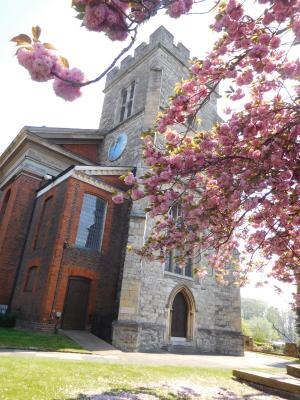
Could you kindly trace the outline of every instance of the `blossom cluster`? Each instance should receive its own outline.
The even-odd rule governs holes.
[[[26,35],[22,34],[12,39],[19,47],[16,54],[19,64],[25,68],[29,73],[32,80],[39,82],[45,82],[53,79],[53,88],[57,96],[61,97],[65,100],[72,101],[81,96],[81,90],[80,85],[85,81],[84,74],[77,68],[69,68],[67,60],[60,56],[54,51],[53,46],[48,43],[40,43],[39,38],[41,31],[39,27],[35,27],[32,29],[33,35],[33,39]]]
[[[127,2],[116,0],[111,1],[83,0],[74,0],[73,5],[77,11],[81,13],[83,21],[83,25],[89,30],[99,32],[105,32],[108,37],[112,40],[125,40],[128,35],[127,13],[129,5]]]
[[[299,0],[284,1],[280,0],[259,0],[265,7],[262,17],[256,19],[246,14],[241,3],[235,0],[220,3],[213,28],[220,35],[214,47],[204,60],[195,60],[191,67],[191,76],[179,86],[167,109],[162,113],[153,132],[146,137],[144,155],[149,171],[135,182],[132,190],[139,191],[137,198],[148,197],[150,214],[157,222],[140,254],[151,257],[155,254],[162,260],[170,249],[180,249],[183,259],[196,253],[207,254],[220,279],[228,272],[227,264],[234,251],[242,242],[245,251],[253,257],[258,252],[267,260],[274,263],[272,275],[288,282],[300,280],[300,102],[300,62],[298,58],[290,59],[281,43],[283,35],[290,38],[291,46],[299,40]],[[228,118],[226,122],[219,122],[208,131],[203,131],[199,125],[195,128],[189,121],[195,119],[208,100],[215,95],[221,82],[228,82],[226,111]],[[239,266],[231,273],[241,280],[244,272],[254,266],[251,262],[243,268]],[[181,216],[174,219],[173,207],[180,207]],[[286,80],[291,83],[286,90]]]
[[[177,0],[166,3],[160,0],[131,1],[113,0],[73,0],[73,6],[78,13],[78,18],[82,19],[84,26],[89,30],[99,32],[103,32],[112,40],[125,40],[135,24],[139,24],[145,21],[155,14],[160,8],[165,8],[170,17],[177,18],[184,14],[188,13],[191,9],[193,4],[193,0]]]

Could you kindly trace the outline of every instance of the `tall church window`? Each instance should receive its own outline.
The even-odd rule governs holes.
[[[192,259],[188,258],[184,266],[180,265],[177,259],[180,255],[180,250],[175,249],[168,252],[165,262],[165,270],[172,273],[188,277],[193,277]],[[173,218],[179,226],[182,222],[182,210],[180,204],[175,204],[171,209],[169,213]]]
[[[168,272],[187,277],[193,277],[192,259],[190,258],[189,257],[184,266],[180,265],[176,258],[177,257],[179,256],[179,250],[172,250],[170,251],[169,251],[165,261],[165,270]]]
[[[106,202],[100,198],[96,196],[86,193],[84,195],[83,202],[80,215],[80,219],[77,234],[75,245],[78,247],[96,250],[100,250],[103,233],[104,222],[105,218],[106,206]]]
[[[1,209],[0,210],[0,225],[3,219],[7,208],[11,193],[11,192],[10,188],[6,193],[4,197],[4,198]]]
[[[127,88],[123,88],[121,92],[121,101],[120,118],[120,122],[130,117],[132,113],[133,100],[135,87],[135,82],[132,82]]]
[[[36,234],[34,240],[33,248],[36,249],[42,248],[44,241],[44,240],[47,235],[47,225],[50,218],[50,211],[52,203],[53,196],[47,198],[44,202],[37,228]]]
[[[36,278],[38,269],[38,268],[39,267],[33,266],[28,271],[25,284],[24,291],[28,292],[32,292],[33,291]]]

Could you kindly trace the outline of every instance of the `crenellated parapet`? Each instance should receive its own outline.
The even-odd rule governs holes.
[[[121,61],[120,67],[116,67],[111,70],[107,75],[106,82],[106,87],[112,84],[115,80],[120,78],[124,74],[126,73],[142,60],[157,47],[161,47],[168,51],[183,64],[187,64],[190,57],[190,52],[182,43],[174,44],[174,37],[167,29],[162,26],[160,26],[157,30],[152,33],[150,37],[149,44],[144,42],[139,45],[134,51],[134,56],[128,56]]]

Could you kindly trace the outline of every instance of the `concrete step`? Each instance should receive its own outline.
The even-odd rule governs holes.
[[[233,375],[239,379],[258,384],[274,389],[282,391],[299,395],[300,400],[300,380],[296,378],[292,377],[288,375],[277,375],[264,372],[249,371],[243,370],[233,370]]]
[[[300,364],[295,364],[291,365],[287,365],[287,374],[297,378],[300,378]]]
[[[102,354],[105,352],[106,355],[107,353],[114,354],[118,354],[122,352],[115,347],[87,331],[59,329],[59,333],[60,333],[70,338],[74,341],[80,345],[86,350],[90,351],[95,354]]]

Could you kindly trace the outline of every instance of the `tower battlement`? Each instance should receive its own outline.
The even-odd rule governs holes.
[[[166,49],[175,57],[184,64],[188,64],[187,63],[190,57],[190,52],[182,43],[174,44],[174,37],[167,29],[161,26],[150,35],[150,39],[148,44],[145,42],[141,43],[134,51],[134,56],[128,56],[121,61],[120,67],[116,67],[111,70],[107,75],[106,82],[106,87],[112,84],[112,82],[119,78],[143,59],[154,49],[160,46]]]

